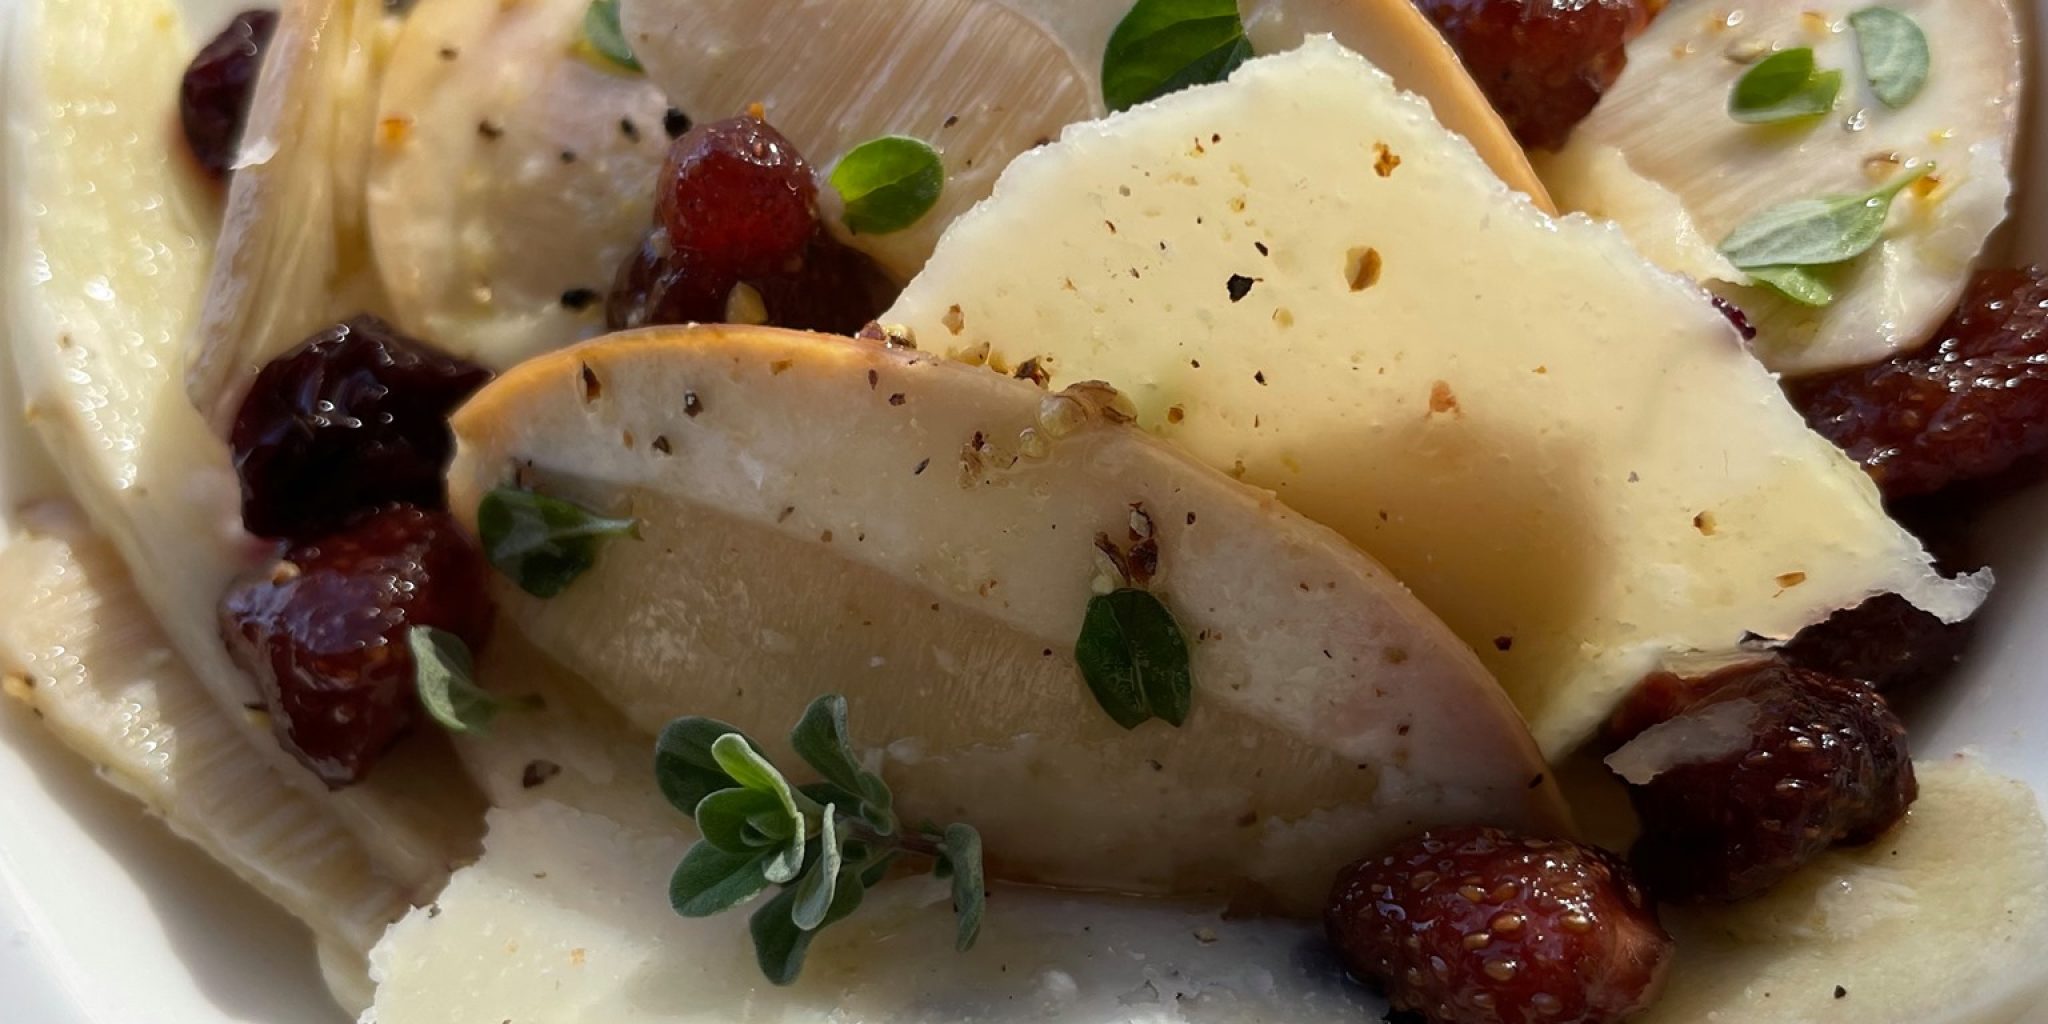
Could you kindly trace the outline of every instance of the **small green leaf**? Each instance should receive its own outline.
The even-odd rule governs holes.
[[[811,704],[790,736],[791,745],[797,754],[825,780],[844,794],[855,796],[857,800],[813,798],[822,803],[836,803],[843,807],[859,806],[865,819],[884,835],[894,832],[891,792],[879,777],[863,768],[852,748],[849,734],[847,702],[843,696],[831,694],[819,698]]]
[[[1755,64],[1737,80],[1730,94],[1727,106],[1728,114],[1739,122],[1757,124],[1784,122],[1826,114],[1833,109],[1842,81],[1842,74],[1836,70],[1816,71],[1813,50],[1803,47],[1776,52]]]
[[[713,792],[737,786],[738,782],[719,767],[712,753],[712,744],[724,735],[738,735],[758,752],[759,747],[733,726],[712,719],[691,716],[673,720],[660,734],[656,747],[655,769],[658,785],[670,803],[685,814],[694,814],[699,804]]]
[[[778,849],[772,850],[764,867],[764,873],[770,882],[785,884],[796,879],[802,869],[808,826],[796,802],[796,795],[787,781],[744,737],[734,733],[717,738],[710,747],[716,765],[741,786],[773,797],[782,809],[786,820],[792,823],[792,834]]]
[[[791,984],[799,977],[809,945],[816,932],[800,929],[794,921],[794,907],[797,897],[796,888],[786,888],[754,912],[750,920],[750,933],[755,946],[758,964],[768,980],[779,986]],[[863,900],[865,890],[856,878],[844,872],[835,884],[835,893],[828,911],[819,929],[842,920],[857,910]]]
[[[1736,228],[1721,244],[1720,251],[1736,266],[1747,271],[1755,268],[1789,266],[1808,267],[1841,263],[1863,254],[1880,239],[1895,195],[1933,170],[1932,164],[1922,166],[1871,192],[1792,201],[1766,210]]]
[[[764,871],[767,854],[760,851],[736,853],[723,850],[708,842],[698,842],[688,850],[672,876],[670,890],[672,908],[681,916],[695,918],[713,916],[751,899],[770,886]]]
[[[872,887],[884,880],[898,855],[894,851],[867,858],[860,868],[858,878],[863,886]]]
[[[926,142],[905,136],[886,136],[860,144],[843,156],[832,170],[828,181],[843,200],[845,225],[853,234],[882,235],[905,230],[923,218],[936,204],[945,186],[945,169],[940,155]]]
[[[1852,13],[1848,21],[1854,31],[1866,79],[1879,100],[1889,107],[1900,108],[1911,102],[1924,87],[1931,65],[1931,54],[1927,37],[1912,18],[1898,11],[1882,7],[1870,7]]]
[[[636,73],[643,71],[642,66],[632,52],[621,25],[620,0],[592,0],[585,12],[582,27],[583,42],[591,53],[613,69]]]
[[[542,599],[556,596],[595,564],[600,546],[608,538],[637,535],[637,524],[631,519],[608,518],[573,503],[513,488],[497,488],[484,497],[478,512],[478,532],[490,562],[527,592]]]
[[[1835,297],[1833,291],[1809,270],[1794,266],[1753,267],[1746,271],[1754,283],[1764,286],[1795,302],[1812,307],[1823,307],[1831,304]]]
[[[1221,81],[1252,55],[1236,0],[1139,0],[1114,29],[1103,58],[1102,75],[1105,102],[1111,111],[1120,111],[1191,86]]]
[[[772,794],[750,789],[726,789],[710,794],[697,805],[694,817],[705,841],[730,853],[758,853],[766,847],[786,845],[792,829],[778,799]]]
[[[1192,686],[1189,652],[1180,630],[1164,603],[1149,591],[1127,588],[1091,598],[1074,654],[1091,692],[1112,719],[1128,730],[1156,716],[1175,726],[1183,724],[1191,708]]]
[[[828,806],[823,814],[818,842],[819,855],[795,887],[796,898],[792,910],[793,921],[801,930],[814,931],[821,927],[833,901],[842,865],[842,854],[835,828],[836,808]]]
[[[943,857],[940,862],[948,867],[952,882],[953,898],[957,919],[956,949],[961,952],[969,951],[976,943],[985,911],[986,899],[981,840],[977,830],[966,824],[955,823],[946,828],[942,841]]]
[[[429,714],[448,731],[460,734],[482,731],[501,710],[520,705],[502,699],[478,687],[474,681],[473,657],[464,641],[453,633],[426,626],[412,626],[407,633],[408,646],[414,662],[416,688],[422,705]]]

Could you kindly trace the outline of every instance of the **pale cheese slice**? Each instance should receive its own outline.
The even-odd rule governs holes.
[[[1191,90],[1107,120],[1078,126],[1012,165],[990,200],[958,221],[885,320],[908,325],[921,345],[1010,367],[1035,358],[1058,384],[1106,379],[1136,399],[1141,423],[1340,531],[1392,569],[1491,666],[1553,754],[1581,741],[1627,688],[1669,652],[1730,650],[1750,637],[1779,638],[1876,593],[1894,591],[1950,621],[1971,613],[1989,581],[1943,581],[1916,540],[1886,517],[1871,481],[1800,419],[1704,292],[1644,261],[1616,229],[1581,218],[1550,219],[1500,183],[1467,145],[1362,59],[1320,36],[1294,52],[1250,62],[1225,84]]]
[[[892,1022],[1072,1022],[1076,1024],[1289,1021],[1298,1024],[1350,1024],[1367,1019],[1376,1001],[1345,979],[1314,926],[1296,922],[1226,919],[1212,910],[1064,895],[1011,887],[993,889],[979,943],[971,953],[956,954],[949,890],[930,878],[910,878],[879,885],[855,915],[820,934],[797,985],[778,989],[764,980],[755,962],[744,909],[711,919],[686,920],[671,912],[666,897],[668,878],[692,838],[683,831],[639,832],[565,805],[543,800],[521,809],[492,811],[484,858],[456,875],[437,902],[396,924],[371,957],[378,994],[365,1024],[445,1024],[450,1021],[528,1021],[567,1024]]]

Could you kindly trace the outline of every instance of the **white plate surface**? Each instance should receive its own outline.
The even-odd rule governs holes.
[[[343,1016],[324,995],[310,941],[298,926],[110,788],[23,716],[0,707],[0,1022],[23,1024],[341,1024]],[[1966,747],[1981,751],[1992,769],[2028,780],[2039,794],[2048,795],[2048,629],[2048,483],[2002,501],[1980,524],[1983,551],[1991,554],[2000,580],[1963,671],[1911,715],[1917,753],[1936,757]],[[2029,97],[2029,157],[2020,176],[2024,201],[2009,235],[2015,259],[2048,262],[2048,183],[2040,173],[2048,122],[2036,81]],[[46,477],[33,452],[23,450],[17,394],[7,360],[0,359],[0,510],[37,493]],[[0,54],[7,51],[15,0],[0,0]],[[2048,64],[2048,39],[2034,33],[2031,68]],[[215,12],[234,8],[224,0],[187,0],[192,7]],[[2048,26],[2048,0],[2033,0],[2033,21]],[[2048,1007],[2040,1007],[2028,1024],[2048,1024]]]

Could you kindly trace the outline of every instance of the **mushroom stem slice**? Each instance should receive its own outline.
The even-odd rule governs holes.
[[[588,681],[643,732],[690,713],[730,720],[782,754],[781,732],[822,692],[846,694],[860,741],[880,751],[905,820],[968,820],[981,829],[1000,876],[1063,886],[1178,895],[1230,895],[1313,913],[1340,864],[1429,825],[1480,821],[1550,833],[1568,827],[1540,755],[1509,702],[1468,649],[1379,566],[1330,532],[1127,425],[1112,391],[1096,383],[1053,396],[1026,381],[878,344],[761,328],[700,327],[625,334],[521,364],[483,391],[453,419],[460,448],[449,478],[452,508],[469,518],[493,488],[520,485],[638,520],[639,538],[613,540],[591,570],[554,599],[534,599],[502,577],[498,595],[508,624]],[[1167,604],[1192,652],[1193,711],[1181,729],[1155,721],[1126,732],[1093,699],[1072,654],[1100,574],[1099,545],[1128,546],[1137,532],[1158,545],[1153,591]]]

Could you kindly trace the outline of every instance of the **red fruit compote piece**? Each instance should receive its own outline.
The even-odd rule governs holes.
[[[344,786],[363,779],[381,755],[411,728],[417,715],[414,666],[406,635],[413,626],[430,626],[456,634],[474,651],[480,651],[490,632],[494,610],[485,592],[486,564],[478,549],[447,514],[398,505],[369,516],[346,531],[291,548],[270,576],[237,583],[222,599],[222,633],[236,661],[257,680],[280,743],[331,786]]]
[[[1411,1011],[1436,1024],[1616,1024],[1653,1002],[1662,987],[1674,946],[1625,864],[1608,852],[1568,841],[1522,837],[1488,827],[1437,829],[1401,844],[1381,857],[1358,862],[1339,875],[1325,915],[1326,930],[1355,975],[1382,988],[1396,1009]]]
[[[1879,695],[1868,685],[1774,662],[1732,668],[1697,681],[1655,676],[1615,715],[1621,734],[1641,730],[1607,760],[1626,781],[1643,830],[1631,857],[1642,880],[1660,900],[1688,902],[1734,901],[1763,893],[1836,844],[1860,844],[1874,840],[1902,818],[1918,792],[1902,724]]]
[[[180,115],[184,136],[199,166],[212,178],[225,178],[234,164],[262,64],[264,51],[277,26],[278,15],[274,9],[251,9],[236,15],[222,32],[199,51],[185,71],[180,86]]]
[[[1664,5],[1664,0],[1416,0],[1421,10],[1438,26],[1511,131],[1527,147],[1558,149],[1619,77],[1626,65],[1625,45],[1643,31]]]

